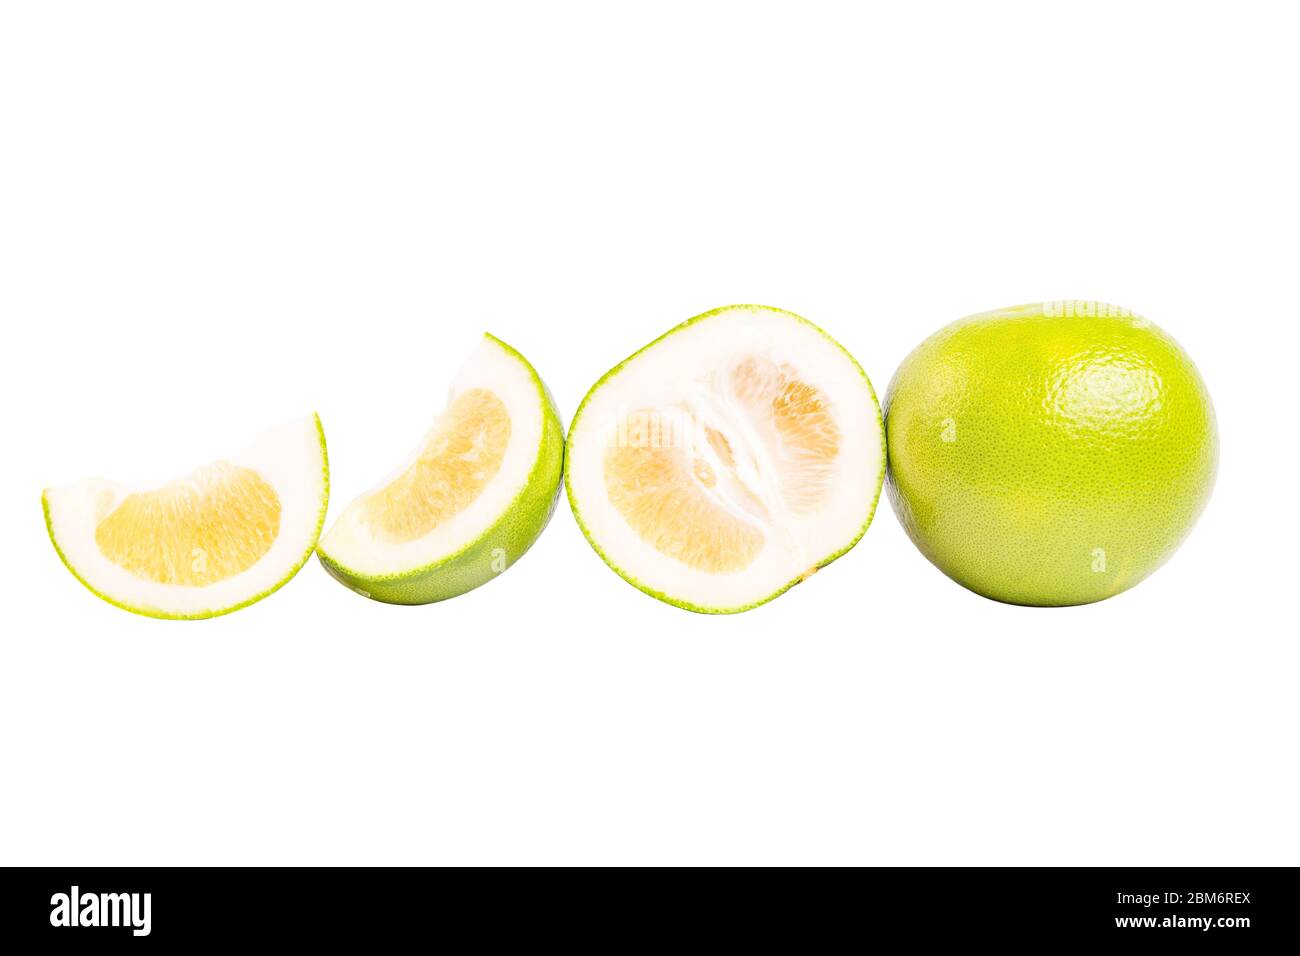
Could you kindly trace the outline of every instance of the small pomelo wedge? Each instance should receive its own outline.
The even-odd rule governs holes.
[[[241,456],[208,464],[183,477],[162,484],[134,485],[90,478],[68,486],[45,489],[43,503],[50,538],[66,567],[92,592],[112,604],[143,615],[175,619],[209,618],[242,608],[277,590],[299,570],[315,547],[328,505],[329,477],[325,441],[318,417],[311,415],[267,431]]]
[[[489,334],[457,376],[447,406],[414,452],[376,488],[353,501],[321,540],[318,555],[332,576],[363,596],[393,604],[426,604],[457,596],[483,584],[514,564],[539,536],[552,515],[558,496],[563,460],[563,431],[551,396],[533,367],[514,349]]]
[[[632,356],[596,382],[578,409],[568,435],[566,481],[571,507],[590,544],[613,569],[636,587],[668,603],[699,612],[728,613],[746,610],[772,599],[850,549],[866,531],[878,501],[885,470],[884,433],[879,405],[867,376],[849,353],[812,323],[787,311],[754,305],[721,308],[687,321]]]

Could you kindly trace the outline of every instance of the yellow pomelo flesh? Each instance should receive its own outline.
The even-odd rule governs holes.
[[[224,580],[253,566],[270,550],[280,530],[281,503],[274,489],[253,470],[222,461],[154,491],[130,494],[96,526],[95,544],[108,559],[141,578],[164,584],[203,586]]]
[[[474,502],[499,470],[511,433],[511,419],[504,403],[489,389],[475,388],[458,395],[445,412],[438,427],[416,459],[400,476],[365,502],[365,516],[378,540],[394,543],[410,541],[423,536]]]
[[[620,426],[620,439],[607,449],[604,466],[606,488],[610,501],[639,536],[661,553],[697,570],[716,573],[740,571],[751,564],[766,544],[765,526],[772,518],[762,499],[769,489],[753,487],[752,471],[741,471],[735,449],[750,459],[757,455],[774,463],[782,506],[796,514],[808,513],[822,500],[839,445],[839,430],[819,390],[796,379],[793,368],[761,357],[744,357],[720,376],[727,395],[745,409],[750,428],[730,435],[695,420],[687,407],[668,412],[647,408],[628,416]]]
[[[634,439],[634,443],[610,446],[605,458],[605,482],[610,501],[640,537],[661,553],[700,571],[721,572],[740,570],[752,562],[764,545],[764,535],[756,525],[737,517],[716,501],[717,474],[705,459],[691,455],[671,440],[666,444],[642,444]],[[655,410],[646,410],[635,415],[636,420],[651,422],[656,433],[671,428]]]
[[[813,386],[798,380],[791,366],[759,358],[749,358],[733,369],[730,379],[733,392],[751,410],[751,418],[762,426],[770,422],[771,432],[762,436],[774,451],[782,496],[787,507],[795,514],[806,514],[815,510],[826,497],[827,487],[840,446],[840,430],[821,392]]]

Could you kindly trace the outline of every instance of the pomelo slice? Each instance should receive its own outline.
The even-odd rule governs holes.
[[[132,485],[101,479],[87,479],[68,486],[45,489],[43,503],[49,536],[65,566],[92,592],[112,604],[143,615],[175,619],[209,618],[245,607],[276,591],[300,569],[315,547],[328,505],[329,477],[325,441],[318,417],[313,414],[267,431],[242,455],[208,464],[183,477],[160,484]]]
[[[668,603],[699,612],[728,613],[746,610],[772,599],[850,549],[868,529],[878,500],[885,471],[884,433],[879,405],[867,376],[851,355],[819,328],[791,312],[743,304],[716,310],[689,320],[647,346],[599,379],[581,404],[568,433],[566,480],[571,507],[590,544],[629,583]]]
[[[563,457],[563,431],[552,398],[535,370],[519,352],[488,334],[454,381],[448,404],[414,452],[378,486],[352,502],[322,539],[318,551],[322,564],[337,579],[365,597],[393,604],[425,604],[457,596],[487,582],[515,563],[537,539],[553,513],[558,496]]]

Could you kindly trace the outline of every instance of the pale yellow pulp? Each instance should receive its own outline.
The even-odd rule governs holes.
[[[96,544],[105,557],[139,577],[162,584],[205,586],[224,580],[252,567],[270,550],[279,533],[282,509],[278,494],[256,471],[222,461],[152,491],[129,494],[99,522],[95,532]]]
[[[718,400],[709,406],[733,409],[736,417],[728,422],[687,401],[671,409],[641,409],[624,418],[604,458],[605,487],[610,501],[641,539],[692,569],[713,573],[737,572],[751,564],[765,546],[773,525],[788,516],[801,517],[814,513],[826,499],[842,435],[828,402],[818,389],[800,380],[792,365],[750,356],[700,384]]]
[[[500,469],[511,435],[511,419],[504,403],[490,390],[478,388],[462,392],[451,402],[416,460],[402,474],[363,503],[363,516],[375,537],[387,543],[401,543],[420,538],[470,506],[481,494]]]

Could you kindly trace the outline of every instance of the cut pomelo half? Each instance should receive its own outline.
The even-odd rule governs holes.
[[[87,479],[68,486],[46,489],[42,497],[48,531],[57,553],[74,576],[95,594],[118,607],[147,616],[176,619],[210,618],[245,607],[276,591],[300,569],[316,545],[328,506],[329,480],[325,438],[317,416],[311,415],[267,431],[242,455],[208,464],[183,477],[160,484],[132,485],[101,479]]]
[[[571,507],[588,541],[608,564],[634,586],[670,604],[705,613],[741,612],[770,600],[849,550],[870,526],[886,469],[884,435],[879,404],[866,374],[848,352],[816,326],[795,314],[765,306],[741,305],[715,310],[691,319],[650,344],[602,377],[581,403],[569,430],[565,474]]]
[[[446,407],[412,455],[375,488],[353,501],[321,540],[318,552],[322,564],[336,579],[366,597],[393,604],[426,604],[456,596],[487,582],[515,563],[540,535],[555,509],[561,477],[564,445],[563,432],[553,400],[538,374],[519,352],[489,334],[457,376]]]

